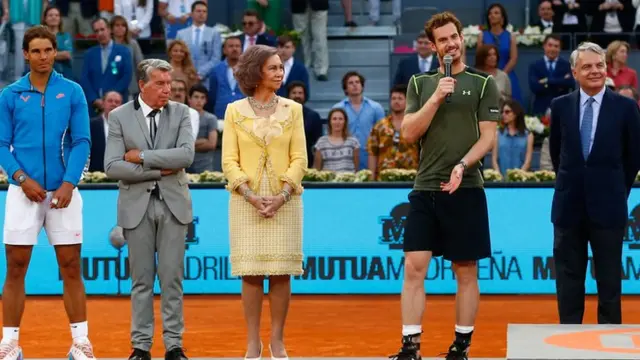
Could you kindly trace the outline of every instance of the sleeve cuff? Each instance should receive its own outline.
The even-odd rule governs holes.
[[[226,187],[226,189],[230,192],[235,192],[240,185],[249,181],[249,180],[248,176],[241,176],[231,183],[228,183]]]
[[[303,190],[303,189],[302,185],[296,182],[292,179],[286,175],[281,175],[278,180],[285,182],[291,186],[296,194],[302,194]]]

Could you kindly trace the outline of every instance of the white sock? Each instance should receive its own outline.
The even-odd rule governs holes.
[[[88,342],[88,323],[89,322],[86,321],[82,322],[70,324],[71,329],[71,333],[74,343],[83,343]]]
[[[19,327],[3,327],[3,334],[2,343],[7,343],[13,341],[17,342],[19,339]]]
[[[462,334],[468,334],[474,331],[474,326],[465,326],[455,325],[455,332]]]
[[[421,325],[403,325],[402,328],[402,335],[405,336],[413,335],[417,335],[421,334],[422,330],[422,329]]]

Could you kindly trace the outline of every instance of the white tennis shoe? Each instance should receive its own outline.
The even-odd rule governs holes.
[[[96,360],[93,351],[92,347],[90,342],[85,342],[83,343],[73,343],[69,352],[68,356],[70,360]]]
[[[23,360],[23,354],[21,348],[16,341],[10,341],[12,342],[0,343],[0,360]]]

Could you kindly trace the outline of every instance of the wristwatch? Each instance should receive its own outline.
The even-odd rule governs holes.
[[[144,163],[144,153],[142,150],[139,154],[139,156],[141,163]]]
[[[21,184],[25,182],[27,178],[28,177],[24,174],[20,174],[18,177],[18,183]]]
[[[468,170],[467,169],[467,165],[465,161],[463,160],[461,160],[458,164],[463,166],[464,171]]]

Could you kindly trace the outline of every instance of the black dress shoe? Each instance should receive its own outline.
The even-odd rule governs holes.
[[[151,360],[152,358],[150,352],[139,349],[134,348],[134,349],[132,353],[129,358],[129,360]]]
[[[187,356],[185,354],[183,349],[179,347],[177,347],[167,351],[165,354],[165,360],[188,360]]]

